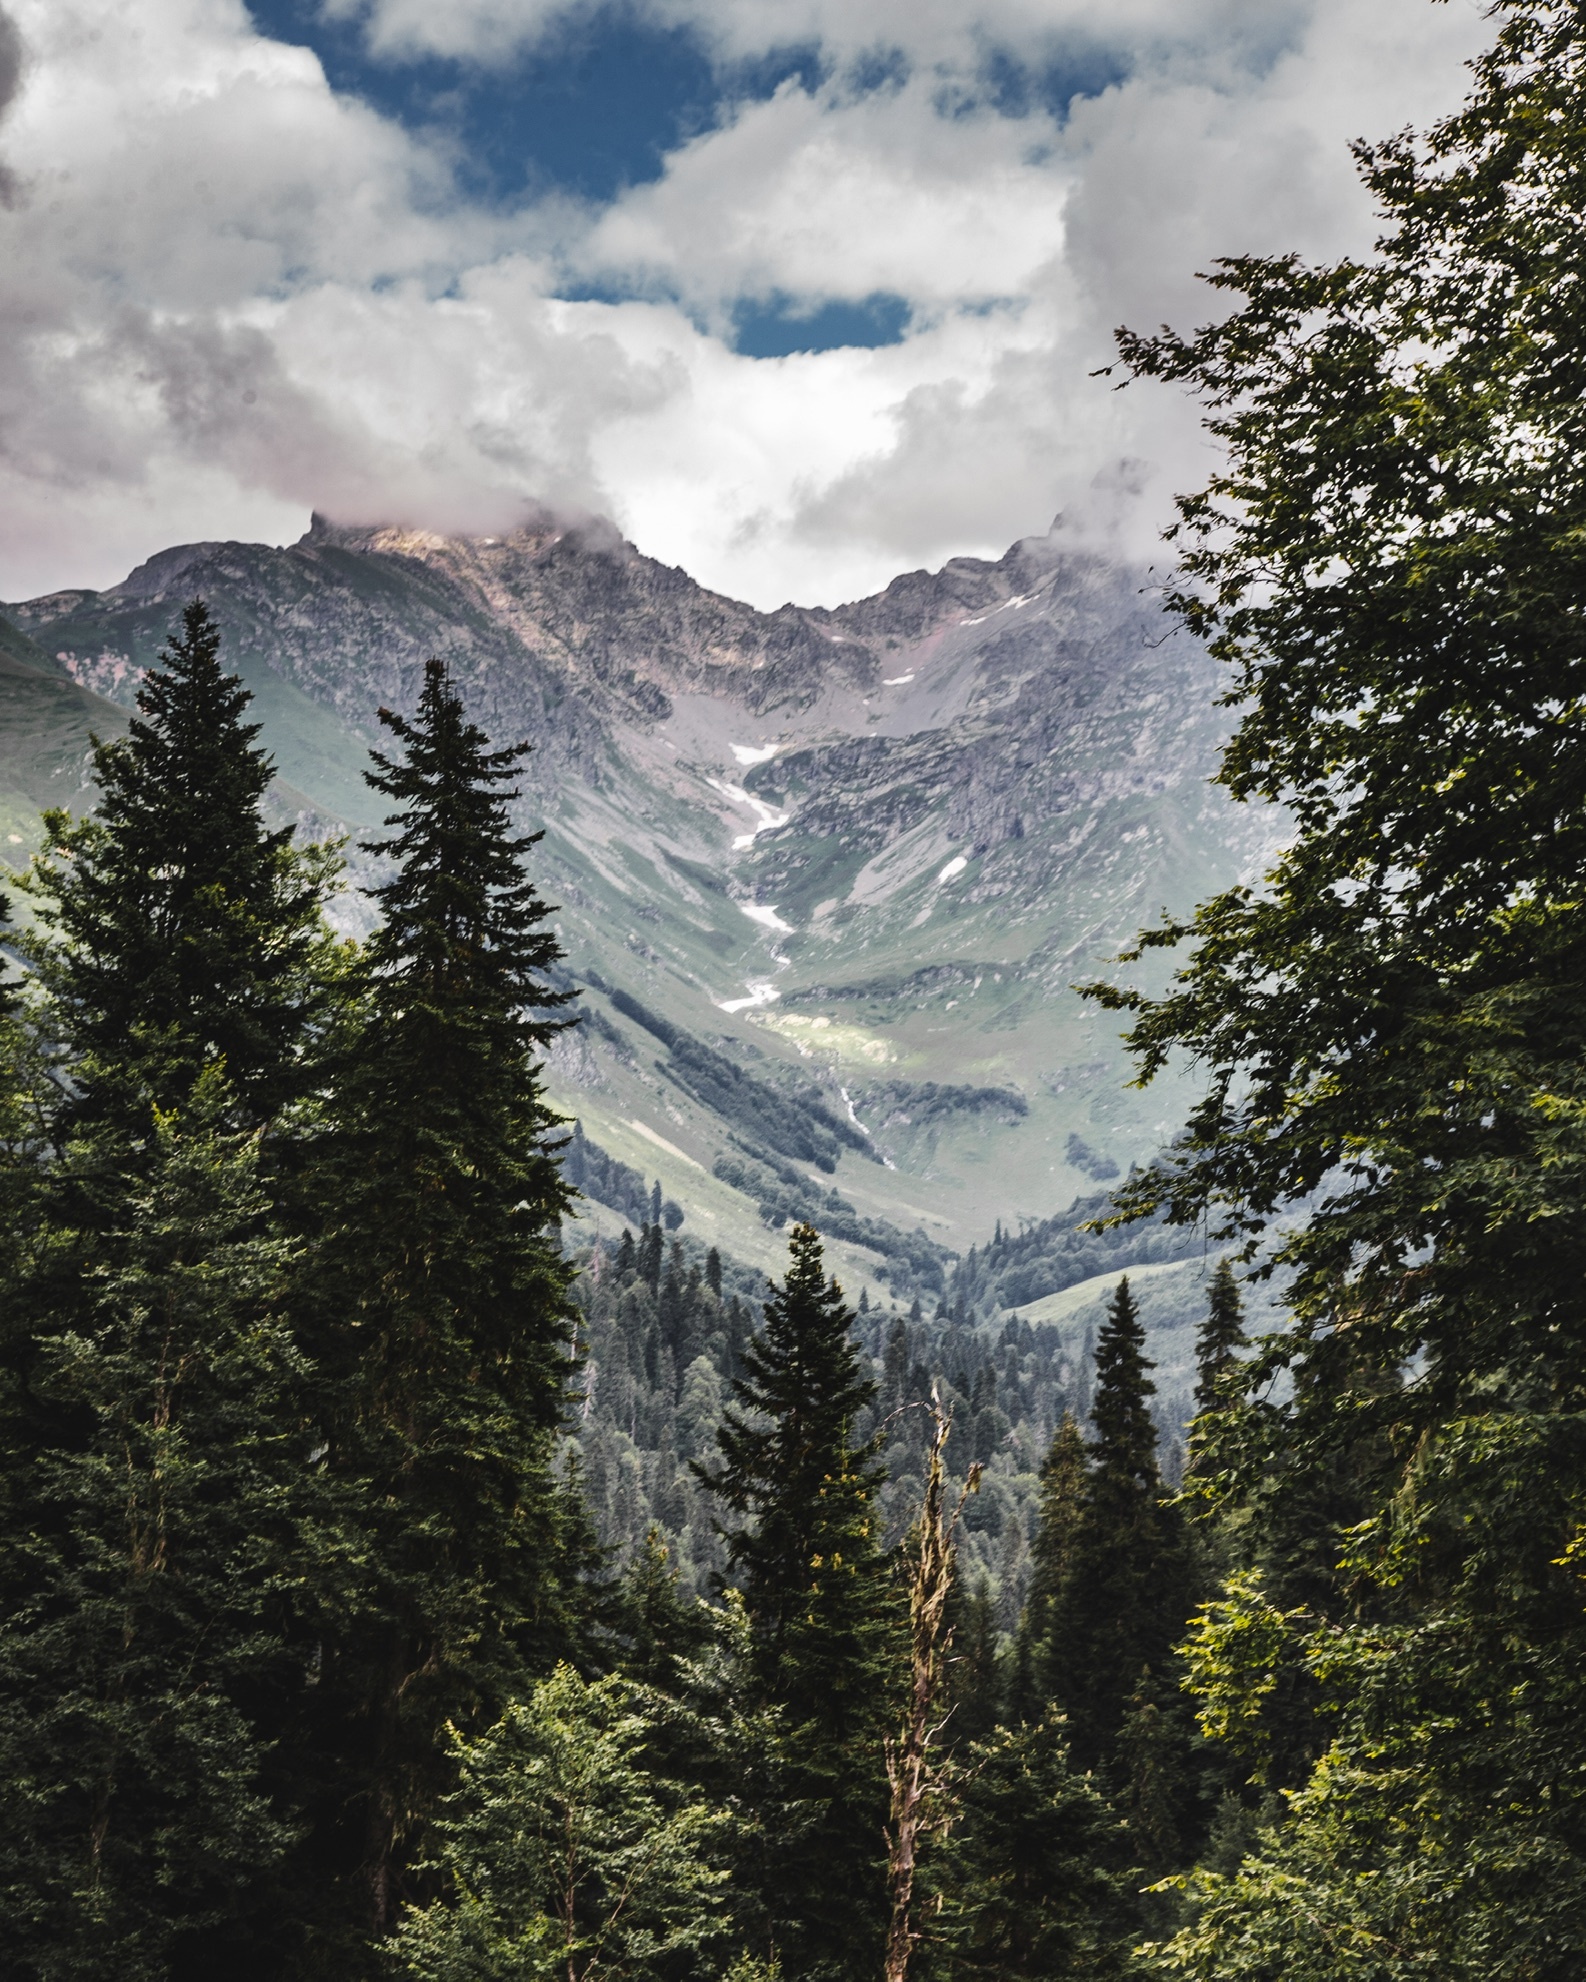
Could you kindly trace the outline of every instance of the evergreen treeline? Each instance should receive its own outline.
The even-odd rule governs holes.
[[[392,804],[377,932],[360,948],[333,941],[320,914],[336,861],[263,826],[269,769],[202,604],[189,607],[124,741],[96,748],[97,814],[51,815],[0,1016],[0,1768],[6,1971],[30,1982],[413,1977],[419,1982],[1021,1982],[1175,1974],[1219,1982],[1572,1982],[1586,1964],[1586,1455],[1583,1354],[1583,514],[1586,24],[1565,0],[1509,0],[1469,105],[1434,134],[1361,154],[1389,228],[1374,260],[1315,270],[1284,258],[1223,265],[1235,308],[1194,339],[1124,340],[1134,371],[1188,381],[1209,400],[1228,466],[1184,511],[1185,613],[1235,669],[1241,717],[1222,774],[1235,796],[1284,798],[1295,832],[1271,875],[1141,939],[1179,954],[1164,993],[1110,990],[1148,1075],[1187,1052],[1208,1090],[1174,1150],[1120,1187],[1117,1212],[1163,1245],[1208,1225],[1222,1253],[1207,1292],[1183,1482],[1127,1276],[1080,1359],[1024,1320],[985,1320],[1019,1275],[1120,1254],[1107,1231],[1002,1234],[961,1264],[935,1310],[850,1308],[805,1220],[773,1286],[696,1245],[550,1114],[538,1074],[569,994],[511,805],[522,756],[481,736],[437,662],[369,777]],[[567,1151],[642,1214],[619,1244],[566,1255]],[[1286,1327],[1248,1341],[1238,1251],[1248,1274],[1286,1271]]]
[[[6,1531],[0,1582],[0,1747],[9,1794],[0,1833],[12,1973],[45,1977],[375,1972],[373,1950],[403,1905],[424,1892],[426,1828],[451,1777],[449,1729],[486,1726],[588,1632],[580,1584],[595,1564],[581,1503],[557,1466],[577,1316],[554,1232],[567,1200],[537,1066],[566,997],[543,982],[558,953],[506,814],[517,751],[492,751],[434,664],[413,721],[384,716],[403,754],[375,760],[370,782],[395,804],[378,933],[361,952],[333,941],[321,916],[335,857],[264,829],[259,806],[272,774],[205,607],[195,602],[143,690],[127,738],[94,751],[100,809],[85,822],[47,814],[47,849],[25,882],[37,917],[16,943],[31,972],[7,1019],[8,1296],[0,1348],[0,1499]]]
[[[653,1523],[662,1533],[684,1594],[706,1596],[725,1567],[716,1508],[689,1468],[708,1452],[748,1340],[759,1324],[765,1281],[734,1261],[647,1221],[620,1243],[598,1242],[577,1256],[583,1270],[573,1293],[582,1310],[585,1353],[577,1435],[586,1498],[601,1543],[626,1560]],[[888,1546],[901,1541],[918,1511],[927,1471],[928,1409],[934,1385],[956,1426],[946,1461],[951,1481],[960,1486],[972,1462],[983,1468],[979,1490],[965,1511],[956,1546],[961,1581],[978,1591],[1003,1634],[1014,1631],[1029,1584],[1039,1519],[1041,1466],[1065,1414],[1086,1421],[1095,1378],[1095,1340],[994,1312],[990,1322],[944,1298],[928,1313],[917,1297],[908,1308],[872,1306],[863,1295],[854,1328],[878,1390],[856,1420],[862,1436],[877,1436],[885,1473],[878,1492]],[[1167,1480],[1176,1485],[1182,1467],[1182,1427],[1194,1410],[1193,1397],[1176,1388],[1148,1398]],[[972,1276],[977,1256],[970,1254],[958,1271]]]
[[[1009,1231],[998,1222],[992,1239],[982,1248],[972,1248],[954,1272],[950,1300],[957,1316],[1019,1308],[1091,1278],[1129,1266],[1165,1263],[1194,1257],[1205,1249],[1196,1235],[1174,1227],[1159,1213],[1148,1215],[1126,1227],[1106,1223],[1112,1210],[1112,1197],[1105,1193],[1077,1200],[1065,1213]]]
[[[617,1211],[636,1227],[650,1219],[674,1231],[684,1222],[684,1211],[674,1200],[653,1198],[660,1185],[648,1189],[640,1172],[617,1159],[585,1137],[581,1124],[573,1121],[560,1157],[564,1180],[578,1192]]]
[[[860,1977],[903,1954],[972,1976],[1006,1923],[994,1839],[1061,1809],[1066,1843],[1022,1881],[1018,1932],[1110,1974],[1138,1923],[1127,1808],[1071,1766],[1041,1643],[1018,1625],[1044,1443],[1084,1405],[1088,1379],[1050,1331],[1009,1320],[998,1338],[947,1307],[852,1311],[802,1222],[780,1287],[677,1237],[683,1214],[549,1112],[538,1068],[573,999],[511,812],[523,751],[491,748],[436,662],[368,777],[389,803],[376,931],[361,947],[333,939],[322,916],[337,860],[262,823],[270,769],[205,607],[195,601],[144,688],[126,740],[95,749],[101,808],[86,821],[52,813],[13,946],[26,967],[0,1015],[7,1305],[0,1340],[0,1746],[9,1792],[0,1816],[9,1970],[27,1979],[559,1975]],[[907,1697],[925,1730],[949,1669],[966,1733],[991,1739],[983,1832],[921,1869],[933,1910],[956,1926],[922,1941],[891,1916],[889,1745]],[[938,1621],[955,1586],[969,1656],[909,1693],[911,1599],[901,1550],[944,1433],[944,1401],[976,1484],[957,1546],[977,1576],[969,1598],[939,1549]],[[571,1260],[560,1242],[574,1175],[641,1214],[621,1242]],[[1179,1609],[1127,1641],[1145,1660],[1183,1626]],[[1131,1426],[1155,1453],[1142,1365],[1134,1359]],[[1119,1715],[1108,1695],[1092,1747],[1110,1759]],[[1095,1353],[1103,1423],[1107,1336]]]

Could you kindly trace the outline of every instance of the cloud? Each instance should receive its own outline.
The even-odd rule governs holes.
[[[1115,393],[1089,374],[1110,357],[1112,326],[1204,315],[1193,271],[1220,253],[1293,247],[1316,255],[1365,246],[1372,230],[1345,149],[1349,137],[1427,120],[1454,104],[1485,27],[1472,7],[1411,0],[1317,0],[1257,10],[1226,0],[1123,0],[1104,17],[1127,57],[1111,82],[1072,102],[993,106],[974,66],[994,41],[1043,59],[1096,15],[1064,0],[895,5],[889,0],[724,0],[710,30],[733,58],[780,38],[820,37],[833,55],[821,82],[726,106],[719,125],[676,149],[659,180],[595,209],[552,195],[506,211],[464,198],[445,150],[331,88],[313,54],[259,36],[239,0],[10,0],[0,19],[0,142],[12,195],[0,218],[0,597],[117,578],[137,559],[184,537],[295,536],[312,505],[347,519],[494,531],[537,501],[605,509],[645,548],[761,604],[855,596],[906,566],[1003,546],[1063,510],[1074,531],[1147,553],[1173,487],[1198,483],[1206,460],[1192,408],[1154,388]],[[880,291],[904,298],[910,326],[898,344],[759,360],[734,353],[726,332],[745,298],[786,297],[798,308]],[[552,18],[545,10],[465,1],[409,13],[384,0],[365,12],[367,31],[393,53],[445,30],[482,61]],[[907,39],[902,65],[859,78],[861,53]]]
[[[577,252],[580,267],[607,280],[647,283],[717,316],[737,298],[783,293],[809,302],[885,291],[903,295],[924,314],[1022,298],[1063,244],[1063,210],[1072,174],[1054,150],[1059,133],[1045,115],[1011,119],[981,107],[944,120],[926,83],[914,82],[856,97],[834,88],[812,94],[789,82],[769,101],[747,106],[727,125],[680,148],[660,182],[627,192],[600,218]]]
[[[0,6],[0,120],[4,119],[6,111],[17,94],[21,83],[23,63],[23,45],[19,29],[4,9]],[[0,161],[0,207],[13,207],[17,201],[19,190],[14,173]]]
[[[993,48],[1039,63],[1062,61],[1106,49],[1132,52],[1221,49],[1258,62],[1307,18],[1306,0],[1272,0],[1256,9],[1243,0],[1111,0],[1100,10],[1093,0],[934,0],[631,0],[632,14],[657,26],[690,28],[723,62],[749,61],[789,47],[816,46],[837,66],[896,52],[916,64],[973,77]],[[451,0],[442,8],[426,0],[328,0],[327,15],[361,24],[369,50],[388,61],[433,54],[485,63],[500,62],[563,31],[611,13],[610,0]]]

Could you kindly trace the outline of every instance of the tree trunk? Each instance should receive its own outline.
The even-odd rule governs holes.
[[[934,1720],[951,1633],[945,1618],[953,1581],[956,1530],[966,1497],[978,1488],[981,1468],[974,1465],[951,1518],[944,1517],[944,1449],[952,1427],[933,1384],[931,1409],[933,1426],[926,1485],[918,1529],[918,1550],[910,1578],[911,1682],[908,1707],[900,1737],[887,1743],[886,1757],[891,1796],[888,1863],[890,1920],[884,1960],[884,1982],[906,1982],[911,1956],[920,1936],[912,1922],[912,1900],[920,1844],[932,1831],[945,1828],[944,1784],[933,1772],[933,1747],[946,1721]]]

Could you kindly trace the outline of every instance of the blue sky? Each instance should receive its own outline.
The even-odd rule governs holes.
[[[1487,29],[1475,0],[647,0],[0,0],[24,51],[17,89],[0,108],[0,239],[8,335],[0,341],[0,598],[113,580],[157,548],[198,537],[294,538],[314,507],[347,521],[495,534],[536,504],[608,514],[641,546],[756,604],[840,600],[957,553],[994,553],[1061,513],[1075,541],[1150,556],[1174,490],[1200,481],[1207,461],[1194,410],[1157,391],[1112,392],[1096,379],[1118,323],[1192,322],[1209,304],[1194,275],[1219,254],[1289,250],[1322,257],[1369,247],[1373,223],[1350,166],[1348,140],[1430,120],[1454,107]]]
[[[330,16],[317,0],[248,0],[248,12],[262,34],[313,50],[333,88],[365,101],[421,139],[439,136],[455,151],[457,183],[472,198],[503,207],[552,192],[600,203],[664,176],[670,153],[790,84],[812,91],[831,78],[833,63],[812,38],[724,60],[695,23],[649,20],[633,6],[606,6],[560,17],[543,37],[486,61],[422,49],[384,60],[372,54],[364,21],[354,15]],[[810,299],[774,290],[735,298],[721,331],[733,350],[756,358],[902,342],[911,319],[908,297],[886,291]],[[987,41],[978,50],[966,95],[1021,123],[1041,113],[1061,122],[1074,101],[1120,84],[1130,71],[1125,46],[1106,43],[1087,25],[1033,56]],[[848,71],[860,91],[891,88],[910,66],[906,49],[879,47],[864,52]],[[569,295],[602,297],[620,293],[612,284],[564,284]]]
[[[626,187],[661,178],[669,151],[714,123],[726,95],[768,96],[787,75],[800,74],[811,64],[812,50],[742,66],[730,78],[721,76],[697,29],[637,19],[630,10],[609,9],[563,20],[543,40],[488,63],[421,50],[399,60],[373,58],[360,20],[329,18],[315,0],[249,0],[248,11],[263,34],[314,50],[333,88],[355,94],[418,135],[438,128],[460,144],[460,179],[480,198],[509,202],[552,186],[594,200],[608,200]]]
[[[249,0],[249,12],[263,34],[313,50],[333,87],[361,98],[421,138],[439,133],[456,149],[458,183],[475,199],[502,206],[554,191],[606,203],[626,190],[664,177],[668,155],[748,103],[767,100],[785,83],[817,87],[825,70],[819,46],[808,42],[724,64],[694,25],[648,21],[625,6],[562,19],[544,39],[489,63],[425,52],[398,61],[373,59],[361,22],[327,17],[315,0]],[[902,341],[909,319],[908,299],[888,291],[813,301],[773,292],[736,298],[722,331],[733,351],[756,358],[845,347],[873,348]],[[1014,64],[1003,64],[1003,95],[1023,106],[1031,96],[1031,79]],[[569,296],[608,298],[621,292],[612,282],[562,284]]]

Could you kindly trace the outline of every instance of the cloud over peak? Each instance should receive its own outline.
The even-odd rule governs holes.
[[[1072,524],[1146,546],[1173,485],[1199,481],[1206,460],[1191,411],[1156,390],[1114,394],[1089,374],[1109,358],[1112,325],[1204,315],[1193,272],[1218,254],[1286,248],[1323,256],[1368,244],[1372,228],[1345,149],[1349,137],[1426,121],[1453,106],[1485,27],[1473,8],[1404,0],[1297,0],[1259,11],[1225,0],[1120,0],[1098,44],[1094,10],[1063,0],[845,0],[644,0],[651,20],[695,33],[725,68],[800,43],[819,57],[769,91],[724,91],[712,120],[671,147],[655,177],[599,202],[551,184],[509,201],[466,191],[467,126],[381,113],[354,87],[333,88],[314,50],[262,34],[240,0],[9,0],[0,23],[0,245],[8,274],[0,304],[0,597],[113,579],[158,547],[190,537],[296,537],[310,510],[452,531],[508,529],[537,500],[607,512],[646,549],[759,604],[847,597],[956,551],[995,551],[1063,508]],[[342,3],[376,59],[508,63],[567,34],[570,12],[518,0],[455,0],[447,7]],[[895,339],[760,359],[733,348],[745,305],[765,298],[794,313],[889,298]]]

